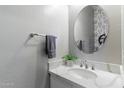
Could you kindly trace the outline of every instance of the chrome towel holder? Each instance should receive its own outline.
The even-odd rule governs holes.
[[[29,37],[33,38],[35,36],[40,36],[45,37],[46,35],[35,33],[31,33],[30,32]]]

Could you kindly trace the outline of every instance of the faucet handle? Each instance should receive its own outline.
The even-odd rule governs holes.
[[[84,64],[80,63],[80,67],[83,67],[83,65]]]
[[[94,70],[95,70],[95,68],[92,64],[91,69]]]

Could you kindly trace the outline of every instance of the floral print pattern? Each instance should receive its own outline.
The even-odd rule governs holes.
[[[102,8],[97,5],[95,5],[93,6],[94,10],[94,33],[95,45],[94,45],[96,49],[95,48],[96,52],[98,48],[99,49],[104,43],[100,44],[99,41],[98,42],[100,36],[104,34],[107,36],[109,28],[109,23],[108,25],[109,21],[108,23],[108,18],[105,13],[105,12]]]

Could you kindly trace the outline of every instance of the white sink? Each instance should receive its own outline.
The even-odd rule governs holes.
[[[70,75],[76,78],[81,79],[83,78],[88,79],[96,79],[97,77],[97,75],[95,73],[85,69],[73,68],[74,69],[69,69],[68,72]]]

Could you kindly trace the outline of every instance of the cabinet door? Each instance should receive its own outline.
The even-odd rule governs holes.
[[[53,88],[72,88],[72,85],[67,82],[65,81],[68,81],[62,78],[57,76],[51,75],[50,80],[50,87]]]

